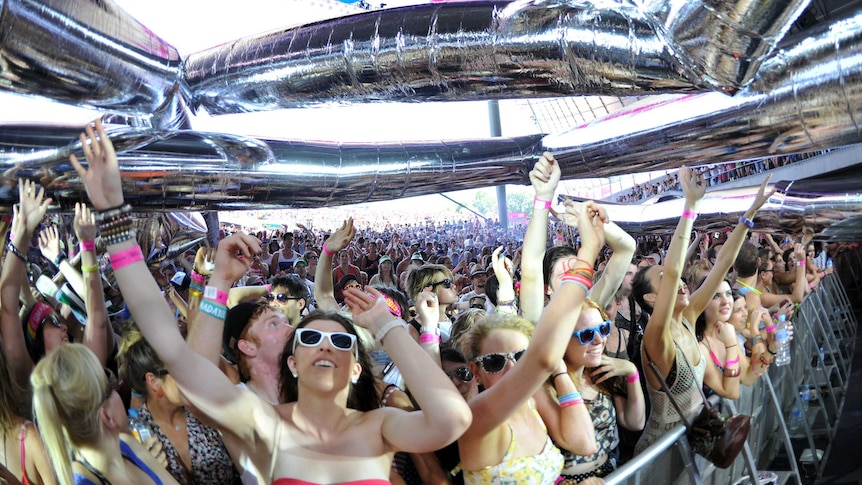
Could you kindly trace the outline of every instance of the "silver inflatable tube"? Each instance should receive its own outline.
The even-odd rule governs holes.
[[[683,92],[695,90],[693,83],[679,75],[674,57],[654,28],[656,22],[633,4],[609,2],[583,3],[552,1],[493,2],[479,1],[428,4],[374,11],[250,37],[190,55],[184,63],[185,78],[192,92],[192,105],[214,115],[300,107],[322,103],[352,103],[378,101],[411,101],[466,100],[587,94],[629,95],[659,92]]]
[[[2,0],[0,6],[0,89],[27,95],[41,96],[65,103],[133,116],[136,124],[164,128],[182,128],[188,121],[179,99],[181,61],[177,51],[127,14],[110,0],[90,1],[52,0]]]
[[[841,146],[862,142],[862,55],[862,14],[823,26],[795,45],[777,53],[765,61],[754,81],[732,98],[715,92],[655,97],[564,133],[548,136],[543,141],[544,148],[554,153],[561,162],[564,178],[602,177],[640,171],[676,168],[683,164],[696,165],[760,158],[780,154],[797,153]]]

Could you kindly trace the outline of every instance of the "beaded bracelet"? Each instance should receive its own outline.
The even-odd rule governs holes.
[[[100,223],[104,222],[108,222],[113,219],[131,214],[131,205],[123,203],[125,204],[97,212],[97,218]]]
[[[27,256],[20,251],[10,240],[6,246],[7,250],[13,254],[26,264],[30,263]]]

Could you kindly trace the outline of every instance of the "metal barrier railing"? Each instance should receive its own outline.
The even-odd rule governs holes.
[[[758,484],[748,477],[758,477],[758,464],[772,464],[782,447],[787,456],[790,469],[777,472],[778,482],[782,483],[791,478],[801,485],[803,474],[817,481],[822,475],[837,428],[837,423],[843,409],[858,329],[858,324],[847,294],[837,276],[828,276],[822,280],[819,290],[811,293],[798,307],[793,317],[794,339],[791,346],[791,364],[781,367],[774,366],[751,387],[741,386],[739,400],[721,399],[722,412],[727,414],[744,413],[752,416],[752,426],[745,448],[732,466],[725,470],[719,469],[698,455],[693,460],[683,424],[672,429],[651,446],[604,479],[608,485],[652,483],[657,472],[674,478],[674,483],[715,484]],[[681,467],[669,473],[659,468],[672,462],[667,455],[677,453]],[[800,395],[800,386],[808,384],[815,399],[804,403]],[[795,408],[805,411],[801,418],[787,419]]]

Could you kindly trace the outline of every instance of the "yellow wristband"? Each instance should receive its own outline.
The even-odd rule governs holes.
[[[98,264],[90,265],[83,265],[82,263],[81,270],[82,272],[87,273],[91,273],[98,272],[100,268]]]

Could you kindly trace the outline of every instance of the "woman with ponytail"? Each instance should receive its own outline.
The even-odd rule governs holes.
[[[86,347],[80,344],[67,344],[50,353],[37,364],[31,376],[33,391],[33,408],[48,455],[61,485],[155,484],[164,485],[178,483],[134,438],[127,434],[128,422],[122,402],[115,389],[116,379],[111,372],[103,369],[95,355]]]

